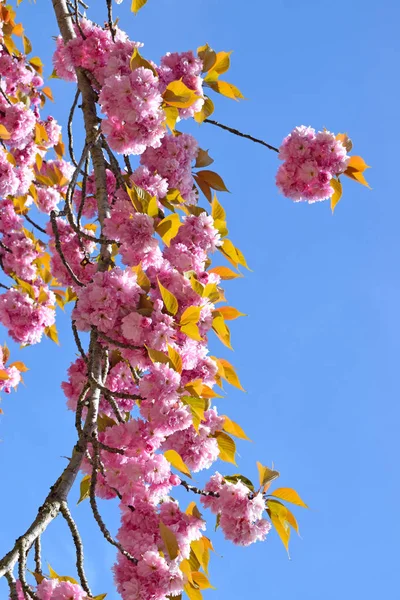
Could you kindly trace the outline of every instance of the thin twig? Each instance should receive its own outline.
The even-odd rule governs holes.
[[[93,463],[94,467],[92,473],[90,484],[90,490],[89,495],[90,499],[90,503],[94,517],[103,535],[108,542],[119,550],[125,557],[137,566],[138,560],[131,555],[128,551],[124,549],[122,545],[112,537],[103,520],[99,512],[96,499],[97,472],[98,466],[98,455],[94,447],[95,452],[94,453]]]
[[[79,166],[78,165],[74,154],[73,145],[73,134],[72,127],[74,115],[75,110],[79,99],[80,93],[79,87],[78,87],[75,95],[74,100],[69,113],[67,128],[68,136],[68,140],[69,152],[71,160],[75,167]]]
[[[56,214],[54,210],[50,214],[50,218],[53,232],[55,237],[55,245],[58,253],[63,263],[69,274],[75,283],[80,287],[84,287],[84,285],[77,277],[70,266],[65,257],[62,249],[56,218]]]
[[[41,557],[41,538],[42,537],[38,536],[35,541],[35,552],[34,556],[35,566],[35,572],[39,574],[40,575],[42,574]]]
[[[76,565],[79,578],[83,589],[88,595],[90,597],[92,596],[85,572],[84,567],[84,553],[82,540],[79,531],[70,511],[67,502],[65,501],[61,503],[60,510],[70,530],[75,547],[76,553]]]
[[[30,218],[26,213],[24,216],[27,221],[33,226],[41,232],[45,234],[47,234],[47,231]]]
[[[220,494],[217,492],[201,490],[201,489],[189,484],[189,483],[183,480],[181,480],[181,484],[188,492],[190,491],[197,494],[204,496],[219,498]]]
[[[129,157],[128,155],[125,155],[123,156],[124,160],[127,170],[128,174],[131,175],[132,175],[133,172]]]
[[[85,363],[88,363],[88,359],[86,354],[82,346],[81,341],[79,337],[78,331],[77,329],[75,320],[73,319],[71,323],[72,330],[75,342],[78,349]],[[77,304],[76,302],[75,307],[76,309]]]
[[[115,41],[115,31],[113,23],[112,8],[112,0],[106,0],[108,16],[108,23],[112,38],[113,41]]]
[[[210,119],[205,119],[204,122],[207,123],[212,124],[220,128],[230,132],[236,135],[250,140],[254,142],[262,145],[278,153],[279,149],[271,145],[260,139],[254,137],[248,134],[245,134],[236,129],[222,124],[214,120]]]
[[[124,399],[136,400],[140,400],[143,398],[140,396],[135,394],[131,394],[122,392],[116,392],[112,391],[106,387],[104,386],[93,377],[93,375],[89,375],[89,380],[105,394],[119,398]]]
[[[118,347],[126,349],[135,350],[141,350],[144,348],[137,346],[135,346],[131,344],[120,342],[108,336],[102,332],[98,331],[100,332],[98,332],[101,338]]]

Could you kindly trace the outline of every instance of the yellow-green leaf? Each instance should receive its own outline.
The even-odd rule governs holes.
[[[137,13],[147,2],[147,0],[132,0],[131,7],[131,12],[137,14]]]
[[[78,502],[78,504],[82,502],[84,500],[88,498],[89,498],[90,492],[91,476],[89,475],[85,475],[81,481],[80,486],[80,496]]]
[[[214,435],[217,440],[219,451],[219,458],[222,460],[236,465],[235,457],[236,449],[236,445],[234,441],[230,436],[223,432],[219,431]]]
[[[334,191],[333,195],[331,197],[331,206],[332,214],[334,211],[336,206],[340,200],[342,196],[342,185],[339,179],[332,178],[330,182],[331,187]]]
[[[215,64],[212,66],[212,70],[217,72],[219,75],[224,73],[229,69],[230,65],[230,56],[232,52],[232,51],[228,52],[222,51],[217,53],[216,58]]]
[[[179,109],[173,106],[164,106],[164,111],[166,119],[166,123],[169,128],[172,132],[174,132],[177,120],[179,116]]]
[[[187,108],[193,105],[199,98],[199,97],[194,91],[189,88],[181,81],[179,80],[169,83],[165,90],[163,94],[163,99],[166,104],[179,108]]]
[[[224,345],[225,345],[230,349],[232,349],[230,338],[230,331],[226,324],[224,319],[222,315],[218,311],[214,311],[213,315],[212,328]]]
[[[153,196],[150,201],[147,207],[147,214],[151,217],[157,217],[159,212],[157,198]]]
[[[260,462],[257,462],[258,472],[259,470],[259,476],[260,486],[262,487],[268,484],[272,481],[276,479],[280,476],[279,472],[261,464]]]
[[[177,235],[178,231],[182,224],[180,220],[178,215],[174,213],[168,216],[161,221],[156,227],[156,231],[160,236],[163,240],[166,245],[169,246],[172,239]]]
[[[172,368],[174,368],[172,361],[171,361],[170,357],[161,351],[156,350],[148,348],[147,347],[147,351],[149,356],[153,363],[159,362],[157,363],[166,364]]]
[[[199,306],[190,306],[183,312],[180,320],[180,324],[182,325],[186,325],[192,323],[197,324],[200,318],[201,311],[201,307]]]
[[[204,103],[201,110],[193,115],[196,122],[200,124],[214,112],[214,105],[212,101],[209,97],[205,96]]]
[[[194,571],[193,573],[192,571],[192,577],[195,583],[199,588],[200,589],[209,589],[207,588],[215,589],[215,587],[211,585],[208,579],[204,573],[198,571]]]
[[[282,521],[278,516],[273,513],[270,514],[271,521],[279,536],[288,554],[289,554],[289,548],[288,550],[289,545],[290,535],[290,528],[286,521]]]
[[[164,304],[168,312],[174,316],[177,312],[179,307],[178,302],[175,296],[161,284],[161,283],[158,279],[158,284]]]
[[[294,489],[290,488],[279,488],[275,490],[269,495],[282,499],[287,502],[306,508],[309,508],[304,502],[299,495]]]
[[[201,337],[200,332],[198,326],[194,323],[187,323],[189,324],[182,325],[180,328],[182,333],[183,333],[188,336],[188,337],[197,341],[202,341],[203,338]]]
[[[226,187],[224,182],[220,176],[215,172],[208,170],[197,171],[197,178],[200,178],[204,182],[211,188],[217,191],[221,191],[230,192]]]
[[[138,68],[143,68],[151,70],[154,75],[158,78],[158,73],[154,67],[149,61],[142,57],[137,47],[133,51],[130,61],[130,68],[132,71]]]
[[[140,264],[135,267],[133,267],[133,269],[136,273],[137,277],[137,282],[140,287],[147,293],[150,289],[151,287],[151,283],[145,272],[143,270],[141,264]]]
[[[243,429],[235,422],[226,416],[225,415],[225,420],[224,422],[223,429],[225,432],[241,439],[251,441],[245,433]]]
[[[227,360],[223,359],[213,359],[216,360],[219,370],[218,372],[220,376],[230,384],[239,389],[245,391],[241,384],[234,368]]]
[[[103,593],[105,594],[101,594],[96,596],[91,600],[104,600],[106,598],[107,594],[108,593]]]
[[[206,72],[213,68],[217,58],[217,55],[214,50],[210,48],[208,44],[206,44],[198,48],[197,51],[198,56],[203,62],[202,72]]]
[[[53,326],[47,327],[45,328],[44,332],[47,337],[49,337],[50,340],[57,344],[59,344],[58,334],[57,329],[55,324],[51,325]]]
[[[178,556],[179,552],[179,547],[175,533],[161,521],[160,521],[159,525],[160,533],[162,539],[169,555],[170,559],[173,560]]]
[[[168,350],[168,355],[173,365],[174,370],[175,370],[179,373],[183,372],[182,371],[182,359],[180,355],[175,348],[174,348],[168,344],[167,346]]]
[[[232,84],[225,81],[221,81],[217,80],[218,81],[207,81],[207,85],[216,92],[229,98],[236,100],[245,98],[244,97],[238,88]]]
[[[189,598],[189,600],[202,600],[203,597],[199,589],[200,588],[194,587],[190,582],[184,585],[184,590],[187,595]]]
[[[175,450],[171,449],[164,452],[164,456],[173,467],[187,476],[191,478],[191,473],[189,469],[184,462],[180,455]]]
[[[215,194],[214,195],[211,207],[211,216],[213,217],[214,221],[218,220],[223,222],[226,221],[226,213],[224,209],[220,203],[219,202]]]

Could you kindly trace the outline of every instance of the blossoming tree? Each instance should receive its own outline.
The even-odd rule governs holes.
[[[230,347],[229,322],[242,314],[226,303],[222,281],[235,278],[247,264],[242,253],[227,236],[226,213],[215,193],[227,191],[222,177],[209,168],[213,160],[184,129],[186,119],[209,123],[280,153],[276,184],[285,196],[296,201],[314,202],[330,198],[332,211],[341,197],[341,174],[367,186],[363,173],[367,166],[359,156],[349,156],[351,142],[347,136],[298,126],[278,148],[210,119],[216,94],[237,100],[243,97],[239,89],[222,78],[230,66],[229,52],[216,52],[206,45],[193,52],[165,54],[157,65],[143,57],[141,44],[130,40],[113,19],[111,0],[104,2],[106,24],[100,27],[80,12],[89,9],[81,0],[52,0],[60,32],[54,51],[54,75],[77,87],[68,122],[68,159],[58,123],[51,116],[43,120],[40,113],[52,90],[43,84],[41,59],[31,56],[31,44],[12,7],[0,2],[0,263],[4,276],[0,298],[0,320],[11,338],[23,346],[39,344],[44,334],[57,343],[56,311],[73,302],[71,325],[79,356],[70,367],[62,385],[69,409],[75,412],[76,442],[67,466],[54,483],[30,525],[0,562],[0,576],[6,576],[12,600],[101,600],[105,595],[93,595],[84,567],[83,544],[68,501],[69,491],[79,477],[82,501],[87,501],[106,541],[116,547],[115,585],[123,600],[160,600],[185,593],[193,600],[201,599],[201,590],[210,587],[207,574],[212,543],[205,533],[205,522],[195,500],[216,516],[216,524],[231,542],[245,546],[265,539],[273,526],[287,549],[291,528],[297,531],[297,521],[285,502],[306,506],[294,490],[273,485],[280,473],[258,462],[259,481],[256,485],[242,474],[224,476],[214,471],[203,490],[190,483],[191,474],[210,469],[217,459],[235,464],[235,437],[247,439],[243,429],[215,407],[224,383],[242,388],[236,371],[229,361],[208,355],[207,338],[214,333],[225,346]],[[77,579],[41,570],[41,537],[53,520],[59,516],[66,521],[76,553]],[[17,387],[27,366],[18,360],[11,362],[6,344],[0,351],[0,389],[6,393]],[[96,498],[119,499],[120,529],[114,539],[99,512]],[[74,147],[71,130],[78,103],[84,120],[85,140],[82,149]],[[193,495],[188,507],[180,507],[173,494],[179,485]],[[29,576],[26,561],[32,551],[36,570]],[[132,0],[132,11],[137,12],[147,0]],[[210,267],[220,257],[230,265]]]

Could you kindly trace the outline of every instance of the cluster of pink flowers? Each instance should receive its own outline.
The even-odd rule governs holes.
[[[178,136],[166,135],[158,148],[149,148],[141,155],[141,164],[148,168],[152,172],[157,173],[163,178],[167,180],[169,189],[177,189],[187,204],[195,204],[197,201],[197,194],[194,188],[194,182],[191,170],[192,162],[196,157],[198,153],[198,144],[194,137],[186,133]]]
[[[165,134],[165,116],[162,107],[162,95],[169,83],[181,80],[187,87],[195,92],[198,98],[189,108],[179,108],[179,118],[191,117],[202,108],[204,101],[201,73],[202,69],[202,61],[194,56],[191,51],[182,53],[168,53],[162,57],[160,66],[150,63],[130,70],[130,58],[135,48],[139,48],[142,44],[128,40],[124,32],[117,29],[114,42],[110,30],[101,28],[83,18],[80,24],[80,31],[76,28],[76,37],[66,44],[59,37],[53,61],[58,76],[68,81],[76,80],[75,68],[82,68],[90,72],[94,77],[93,85],[100,90],[99,103],[102,111],[106,117],[102,122],[102,129],[111,148],[121,154],[141,154],[148,148],[158,148]],[[191,192],[191,184],[186,193]]]
[[[55,321],[55,294],[45,285],[40,286],[35,283],[32,287],[35,296],[33,299],[27,294],[15,288],[10,289],[0,296],[0,322],[8,329],[8,333],[15,341],[25,345],[32,345],[40,342],[45,329],[52,326]],[[46,299],[38,299],[42,292]]]
[[[207,484],[205,490],[219,495],[217,496],[202,496],[201,501],[204,507],[209,508],[215,515],[219,515],[219,524],[224,533],[226,538],[237,544],[246,546],[258,541],[264,540],[271,527],[270,522],[262,518],[265,507],[265,501],[261,493],[255,494],[250,491],[248,487],[241,482],[232,483],[224,479],[220,474],[216,473]]]
[[[340,140],[337,140],[333,134],[327,131],[321,131],[316,133],[314,128],[302,126],[294,129],[284,140],[279,150],[279,158],[284,161],[278,170],[276,178],[277,186],[285,196],[296,201],[306,201],[310,203],[323,200],[333,195],[333,189],[330,184],[331,179],[345,171],[349,160],[346,149]]]
[[[23,344],[34,344],[40,341],[45,330],[54,324],[55,312],[55,296],[39,275],[38,261],[43,255],[45,245],[24,229],[24,220],[17,212],[23,207],[17,200],[23,201],[24,210],[28,210],[35,200],[39,209],[46,213],[55,208],[66,188],[62,178],[69,180],[72,167],[63,161],[43,161],[47,151],[57,145],[60,140],[61,128],[52,117],[42,120],[39,113],[43,98],[40,89],[44,81],[24,56],[16,56],[0,45],[0,71],[2,75],[0,83],[0,124],[7,133],[2,141],[3,146],[0,150],[0,264],[5,274],[13,279],[24,280],[30,287],[19,285],[0,295],[0,320],[14,340]],[[46,186],[39,181],[32,185],[36,178],[55,182],[56,174],[63,185]],[[11,385],[11,376],[4,385]]]
[[[202,87],[203,83],[201,75],[203,64],[199,58],[195,57],[192,51],[181,53],[168,53],[162,57],[160,67],[157,68],[160,80],[160,87],[163,92],[169,83],[180,80],[199,97],[191,107],[187,108],[179,108],[179,114],[180,118],[186,118],[193,117],[193,115],[201,110],[204,103],[203,89]]]
[[[44,579],[37,586],[35,593],[38,600],[90,600],[80,585],[67,581],[61,581],[57,579]],[[18,600],[25,600],[26,596],[19,580],[16,584],[17,590],[17,594]]]

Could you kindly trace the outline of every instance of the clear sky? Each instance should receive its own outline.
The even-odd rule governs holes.
[[[332,217],[328,202],[310,206],[295,204],[279,195],[273,181],[278,164],[275,153],[207,125],[182,129],[194,133],[213,158],[231,193],[218,197],[227,210],[231,238],[245,254],[252,272],[226,286],[229,302],[250,316],[232,323],[233,354],[213,340],[211,350],[236,365],[247,394],[231,389],[218,406],[244,427],[254,443],[239,442],[239,471],[256,480],[256,461],[275,465],[282,473],[280,485],[297,488],[312,510],[297,509],[302,538],[292,538],[290,561],[274,531],[265,542],[246,549],[234,547],[212,531],[216,552],[212,559],[210,578],[218,591],[205,591],[205,598],[222,600],[255,596],[283,600],[367,600],[398,597],[399,402],[400,320],[398,149],[400,47],[398,33],[400,6],[396,0],[302,0],[287,0],[240,2],[236,0],[205,0],[196,3],[179,0],[151,0],[135,19],[127,0],[115,11],[131,38],[145,42],[144,55],[157,60],[165,51],[188,50],[208,42],[217,50],[233,50],[232,68],[225,78],[237,85],[248,99],[239,103],[217,96],[215,118],[276,145],[294,126],[302,124],[348,133],[354,141],[354,154],[361,154],[373,168],[367,173],[373,192],[346,179],[343,198]],[[67,411],[60,385],[75,351],[67,320],[61,313],[58,322],[61,340],[60,349],[46,339],[40,346],[21,350],[11,343],[12,359],[24,360],[30,369],[18,393],[1,398],[5,415],[0,418],[0,554],[28,525],[62,467],[74,441],[73,416]],[[116,598],[109,569],[115,553],[100,537],[85,504],[73,509],[84,535],[88,571],[94,593],[109,592],[108,600]],[[19,10],[36,55],[41,56],[51,74],[52,37],[57,33],[50,0],[38,0],[36,5],[24,1]],[[62,522],[55,522],[44,537],[44,557],[59,574],[74,575],[73,551]],[[74,86],[51,82],[56,102],[51,112],[64,124]],[[108,503],[101,503],[101,510],[111,530],[116,531],[119,510]],[[95,18],[102,23],[102,0],[93,0]],[[220,462],[216,466],[224,475],[235,470]],[[0,598],[6,598],[6,587],[0,582]],[[0,341],[7,339],[2,327]]]

